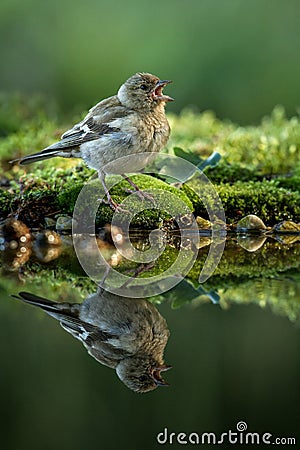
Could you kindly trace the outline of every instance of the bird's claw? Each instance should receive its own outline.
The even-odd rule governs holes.
[[[105,200],[101,198],[100,200],[101,202],[102,203],[111,207],[115,212],[124,213],[128,213],[129,211],[123,208],[111,198],[107,200]]]
[[[154,204],[155,204],[155,200],[153,196],[152,195],[147,193],[147,192],[141,190],[137,190],[125,189],[125,193],[126,192],[130,194],[135,194],[142,200],[147,200]]]

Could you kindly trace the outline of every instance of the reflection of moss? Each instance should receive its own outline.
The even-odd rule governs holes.
[[[183,280],[179,284],[169,291],[156,297],[151,298],[152,302],[160,303],[166,300],[171,303],[171,306],[176,309],[181,307],[189,303],[193,303],[193,308],[209,302],[217,303],[222,309],[227,309],[234,305],[242,305],[255,304],[262,308],[270,308],[275,314],[286,317],[293,322],[297,321],[300,316],[300,289],[298,273],[292,270],[290,270],[275,278],[260,278],[252,280],[246,279],[237,284],[227,284],[222,288],[210,289],[209,283],[205,283],[199,286],[197,284],[193,285],[188,279]]]
[[[180,307],[192,301],[194,306],[211,301],[217,301],[224,310],[235,304],[256,304],[263,308],[270,307],[276,314],[285,316],[294,322],[299,317],[300,309],[299,275],[299,250],[297,246],[284,246],[278,242],[268,239],[256,253],[247,252],[232,240],[227,242],[221,261],[208,281],[199,286],[198,278],[208,253],[208,247],[201,248],[196,261],[179,288],[172,289],[164,294],[151,298],[153,302],[158,303],[168,300],[174,308]],[[66,238],[62,253],[57,259],[43,265],[30,260],[22,268],[22,278],[26,278],[29,290],[39,295],[64,301],[79,301],[96,290],[96,285],[84,272],[77,259],[70,240]],[[153,267],[142,273],[138,277],[152,277],[163,273],[172,265],[178,256],[178,251],[177,247],[167,245],[165,250],[155,263]],[[11,279],[7,276],[4,284],[0,288],[8,293],[16,292],[23,288],[16,278]],[[123,259],[118,268],[119,272],[132,276],[139,264]],[[135,239],[132,244],[138,249],[150,246],[147,236],[146,239]],[[7,266],[5,259],[5,253],[3,253],[3,262],[7,272]],[[188,258],[190,253],[186,252]]]
[[[221,288],[232,285],[236,285],[248,279],[266,277],[273,277],[285,271],[299,268],[299,250],[296,245],[288,246],[284,246],[278,242],[271,240],[267,240],[263,246],[256,252],[248,252],[238,245],[233,241],[227,242],[222,258],[212,276],[206,283],[209,289]],[[65,273],[74,276],[84,276],[73,249],[68,245],[58,259],[39,269],[46,274],[48,268],[52,268],[57,267],[67,272]],[[167,245],[165,250],[158,259],[154,267],[144,272],[141,276],[145,277],[157,275],[165,271],[176,259],[178,255],[178,250],[172,246]],[[209,247],[204,247],[199,250],[198,258],[189,272],[187,276],[191,281],[196,282],[206,259]],[[122,272],[128,268],[137,267],[138,264],[124,260],[120,265],[119,270]],[[186,251],[188,259],[190,256],[190,252]],[[139,247],[134,243],[134,247]],[[35,269],[38,270],[37,264]],[[184,263],[184,256],[182,260]]]
[[[213,288],[220,287],[224,287],[232,283],[237,284],[247,279],[265,277],[273,277],[280,273],[290,269],[299,267],[299,250],[296,246],[282,246],[282,244],[269,240],[256,252],[247,252],[232,241],[227,243],[222,257],[212,277],[208,280],[207,285]],[[191,280],[197,280],[201,269],[207,256],[207,249],[201,249],[197,260],[188,276]]]
[[[298,273],[290,269],[288,272],[274,278],[268,279],[260,279],[253,281],[246,281],[240,285],[229,287],[225,290],[220,291],[221,300],[220,303],[221,307],[227,308],[234,304],[248,304],[253,303],[258,305],[263,308],[270,307],[274,313],[281,316],[285,316],[292,321],[296,321],[300,315],[300,288],[299,279],[297,280]],[[246,297],[245,292],[252,293]]]
[[[274,310],[280,314],[284,314],[293,320],[299,312],[300,305],[298,292],[299,288],[296,282],[290,282],[285,285],[280,280],[288,279],[291,273],[291,280],[295,279],[295,274],[299,267],[299,249],[295,246],[285,246],[269,239],[258,252],[253,253],[245,251],[233,241],[228,242],[220,262],[213,274],[201,287],[209,293],[216,292],[220,297],[220,303],[224,308],[230,304],[235,303],[253,302],[265,306],[271,302]],[[96,284],[86,276],[78,262],[72,247],[68,245],[64,249],[59,258],[43,266],[34,262],[27,262],[21,271],[28,281],[32,278],[38,290],[40,285],[50,284],[46,289],[50,292],[52,284],[60,297],[64,298],[68,295],[72,295],[72,289],[79,290],[82,297],[96,289]],[[171,266],[178,256],[178,249],[168,246],[158,259],[154,267],[141,274],[140,277],[151,277],[163,273]],[[186,277],[196,288],[198,284],[198,278],[208,253],[208,247],[200,249],[198,257],[193,267]],[[118,269],[122,273],[132,276],[138,264],[123,259]],[[176,293],[172,292],[165,297],[177,302],[180,300],[180,304],[193,299],[190,294],[189,299],[177,299]],[[200,295],[204,302],[208,299],[199,291],[194,294],[195,299]],[[153,298],[153,301],[164,301],[164,296]],[[262,285],[264,292],[263,297],[260,291]],[[251,286],[256,286],[258,290],[252,290]],[[267,289],[271,282],[273,288]],[[66,280],[70,287],[66,288]],[[275,296],[280,293],[279,299]],[[286,298],[286,302],[280,300]],[[190,256],[189,251],[186,256]],[[249,293],[248,297],[245,292]]]

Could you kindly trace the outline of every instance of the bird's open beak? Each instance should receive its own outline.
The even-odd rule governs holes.
[[[169,383],[164,380],[161,376],[160,372],[162,371],[166,371],[172,368],[172,366],[165,365],[161,365],[163,366],[156,367],[151,371],[151,375],[153,378],[157,386],[169,386]]]
[[[169,101],[173,101],[175,100],[171,97],[167,95],[164,95],[163,92],[162,93],[164,87],[172,82],[171,80],[159,80],[156,85],[154,90],[152,94],[153,99],[157,101],[158,100],[167,102]]]

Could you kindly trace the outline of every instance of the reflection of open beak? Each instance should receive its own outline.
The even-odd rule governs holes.
[[[153,378],[157,386],[169,386],[169,383],[164,380],[161,376],[160,372],[162,371],[166,371],[172,368],[172,366],[165,365],[161,365],[163,366],[156,367],[151,371],[151,375]]]
[[[153,99],[157,101],[158,100],[168,102],[168,101],[172,101],[175,100],[171,97],[166,95],[163,95],[163,88],[168,84],[172,82],[171,80],[159,80],[156,85],[155,88],[155,89],[152,94]]]

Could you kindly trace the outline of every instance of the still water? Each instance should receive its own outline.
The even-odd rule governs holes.
[[[210,239],[203,236],[196,261],[185,278],[170,290],[145,300],[107,292],[88,277],[78,262],[70,237],[48,232],[36,235],[34,240],[24,244],[2,244],[2,260],[0,317],[1,323],[1,448],[14,449],[152,449],[160,447],[181,448],[185,441],[207,449],[214,439],[228,449],[237,438],[240,445],[247,432],[256,433],[272,443],[277,438],[295,438],[299,441],[300,310],[299,241],[297,237],[287,239],[274,237],[259,242],[255,237],[227,238],[223,256],[213,275],[203,285],[197,282],[199,270],[207,255]],[[158,259],[156,265],[133,265],[115,251],[104,230],[98,243],[110,265],[123,274],[133,274],[134,279],[163,274],[166,261],[171,261],[180,249],[176,237],[169,238],[165,250],[167,257]],[[149,247],[149,237],[134,236],[134,247],[145,250]],[[24,291],[23,300],[37,302],[38,306],[30,306],[20,299],[10,297]],[[60,306],[39,300],[35,296],[58,302]],[[120,360],[131,361],[120,368]],[[204,432],[215,434],[202,439]]]

